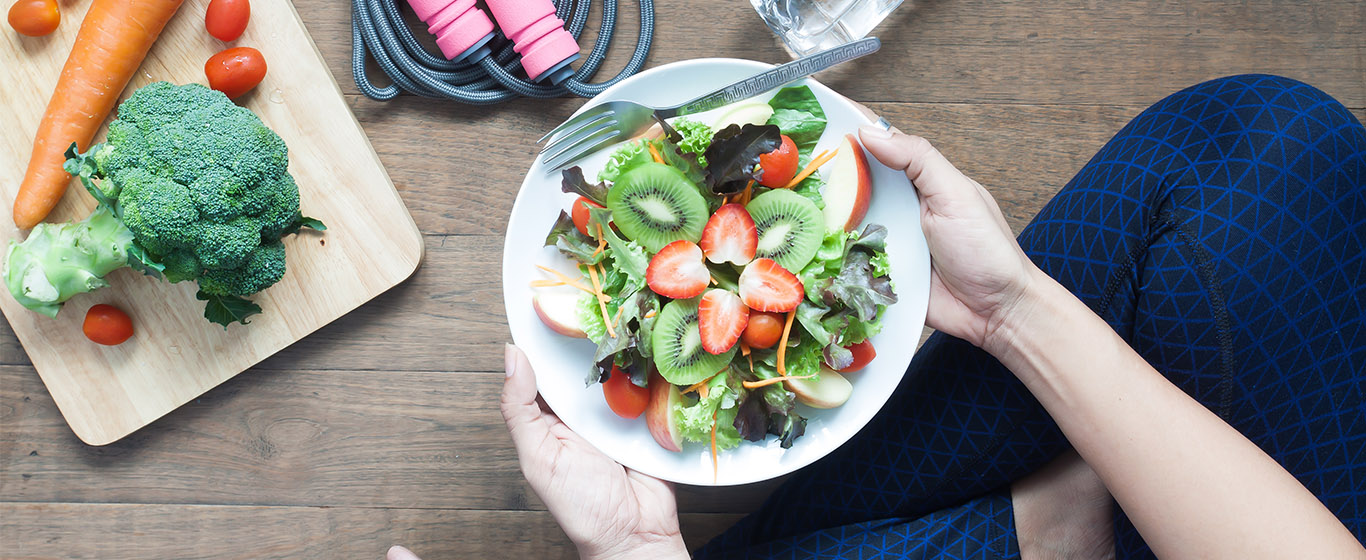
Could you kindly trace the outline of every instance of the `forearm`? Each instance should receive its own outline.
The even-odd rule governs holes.
[[[1035,273],[1034,286],[1009,320],[1001,325],[986,347],[1019,377],[1050,413],[1072,444],[1103,481],[1154,551],[1163,558],[1349,557],[1364,554],[1359,543],[1317,499],[1276,462],[1227,424],[1161,376],[1080,301],[1041,273]]]

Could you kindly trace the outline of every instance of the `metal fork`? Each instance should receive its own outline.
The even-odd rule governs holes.
[[[655,121],[709,110],[777,88],[830,67],[878,51],[881,42],[876,38],[865,38],[816,53],[773,68],[676,106],[657,108],[630,101],[617,100],[599,104],[568,120],[541,138],[538,143],[558,134],[557,138],[542,149],[539,154],[546,154],[546,167],[553,171],[611,144],[634,137],[646,131]]]

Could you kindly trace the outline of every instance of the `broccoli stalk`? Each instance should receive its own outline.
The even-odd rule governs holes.
[[[178,86],[160,81],[140,89],[119,106],[118,118],[109,125],[108,141],[79,155],[73,145],[64,168],[78,177],[100,206],[83,221],[64,224],[40,224],[23,243],[11,243],[4,271],[5,283],[18,302],[28,308],[53,317],[68,298],[109,285],[103,276],[126,265],[173,282],[195,280],[199,286],[198,299],[206,301],[205,318],[225,327],[260,312],[260,307],[245,298],[274,284],[285,274],[285,249],[280,239],[305,227],[323,230],[322,222],[300,215],[298,187],[288,172],[287,150],[282,140],[247,109],[235,105],[221,93],[196,84]]]

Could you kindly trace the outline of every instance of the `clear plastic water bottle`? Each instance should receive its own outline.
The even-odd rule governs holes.
[[[903,0],[749,0],[763,20],[783,41],[790,53],[795,58],[865,37],[896,8],[901,4]]]

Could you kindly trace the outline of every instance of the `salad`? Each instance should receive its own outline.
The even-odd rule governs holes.
[[[680,451],[690,443],[710,445],[714,464],[717,452],[774,436],[784,449],[803,435],[807,424],[797,405],[831,409],[845,403],[853,389],[845,374],[864,368],[876,355],[871,339],[880,331],[883,311],[897,301],[886,253],[887,230],[879,224],[862,224],[871,196],[870,171],[855,136],[846,135],[835,150],[812,154],[826,127],[826,115],[809,87],[785,87],[768,100],[748,100],[718,110],[711,124],[683,116],[617,148],[591,182],[579,166],[562,170],[562,190],[578,196],[553,224],[546,241],[574,265],[578,275],[543,266],[532,305],[544,323],[561,334],[589,339],[598,346],[587,374],[587,384],[601,383],[608,406],[625,419],[644,416],[652,436],[665,450]]]

